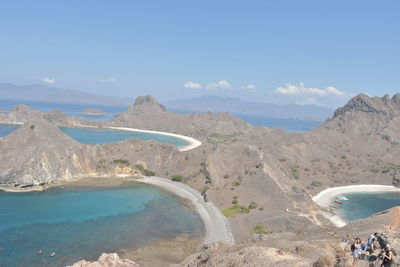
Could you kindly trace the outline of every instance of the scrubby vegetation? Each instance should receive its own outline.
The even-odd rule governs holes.
[[[172,181],[179,182],[181,182],[183,178],[183,176],[181,175],[175,175],[171,177]]]
[[[319,187],[322,186],[322,183],[318,181],[312,181],[311,186],[315,187]]]
[[[300,174],[298,169],[296,168],[291,168],[292,174],[295,180],[298,180],[300,178]]]
[[[256,202],[252,201],[249,205],[249,207],[248,205],[249,209],[255,209],[259,206],[258,205]]]
[[[389,163],[385,165],[382,170],[382,173],[387,173],[391,171],[400,170],[400,164]]]
[[[235,215],[235,214],[248,213],[250,212],[250,209],[248,207],[239,205],[240,204],[235,204],[229,208],[223,210],[223,214],[227,217],[231,217]]]
[[[138,170],[144,175],[147,176],[155,176],[155,172],[144,168],[141,164],[136,164],[135,167]]]
[[[112,161],[114,162],[113,163],[120,166],[129,166],[129,160],[123,159],[116,159]]]
[[[251,233],[256,234],[266,234],[270,233],[265,227],[265,226],[258,224],[260,225],[256,225],[255,227],[251,232]]]

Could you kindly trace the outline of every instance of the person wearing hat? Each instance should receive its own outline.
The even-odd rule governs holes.
[[[388,267],[392,266],[393,260],[393,252],[391,250],[390,244],[386,244],[385,253],[383,255],[383,261],[381,265],[381,267]]]

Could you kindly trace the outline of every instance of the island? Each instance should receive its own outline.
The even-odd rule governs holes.
[[[83,112],[82,111],[82,115],[91,116],[104,116],[108,114],[104,112],[100,109],[96,108],[85,108]]]

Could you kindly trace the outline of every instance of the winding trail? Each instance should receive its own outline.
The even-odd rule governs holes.
[[[205,202],[200,193],[194,189],[184,184],[159,177],[147,177],[136,180],[140,182],[160,187],[170,192],[183,198],[189,199],[192,202],[203,221],[205,226],[206,234],[204,240],[204,244],[210,244],[216,242],[225,242],[229,244],[234,244],[234,239],[227,219],[216,206],[209,202]]]

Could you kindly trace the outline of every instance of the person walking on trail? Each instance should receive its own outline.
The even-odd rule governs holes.
[[[353,266],[354,267],[356,263],[357,263],[362,251],[361,244],[361,239],[357,237],[353,246],[352,247],[353,263],[352,267]]]
[[[390,244],[387,244],[385,249],[385,253],[383,253],[383,260],[381,266],[382,267],[391,267],[393,263],[393,252],[391,250]]]

